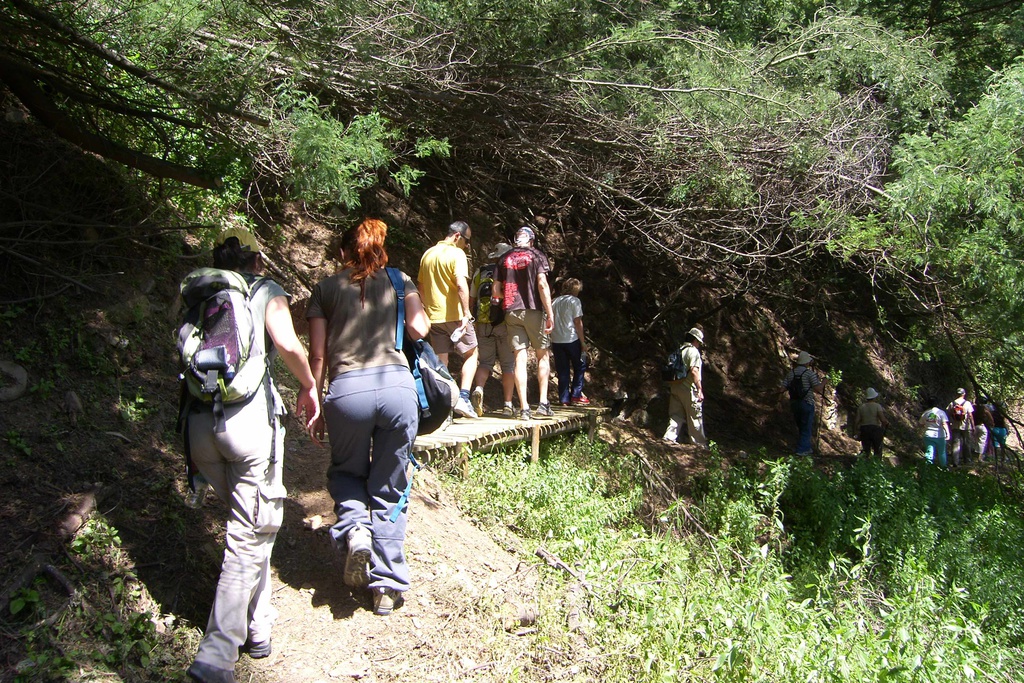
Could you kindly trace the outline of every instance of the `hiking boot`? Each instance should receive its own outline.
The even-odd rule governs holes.
[[[369,565],[371,557],[371,547],[372,539],[370,531],[361,526],[355,526],[348,533],[348,551],[343,574],[343,580],[345,585],[358,588],[365,587],[369,584]]]
[[[383,587],[373,589],[374,599],[374,614],[384,616],[388,615],[403,602],[403,600],[401,592],[391,588]]]
[[[478,415],[468,401],[460,396],[460,397],[454,407],[454,412],[463,417],[476,419]]]
[[[553,417],[553,412],[549,403],[539,403],[536,412],[539,416],[548,417]]]
[[[532,420],[532,415],[530,409],[522,409],[519,414],[519,420],[524,421],[528,421]]]
[[[471,396],[471,405],[478,416],[484,414],[484,409],[483,402],[484,394],[483,387],[481,386],[473,389]]]
[[[243,645],[242,650],[252,659],[261,659],[269,657],[272,653],[271,639],[268,638],[265,642],[254,642],[250,639]]]
[[[515,413],[514,408],[512,403],[504,403],[501,413],[502,417],[509,418],[515,418]]]
[[[583,406],[590,405],[590,400],[584,395],[579,396],[571,398],[571,405],[581,405]]]
[[[200,683],[237,683],[233,669],[221,669],[201,662],[195,661],[187,670],[187,674],[191,679]]]

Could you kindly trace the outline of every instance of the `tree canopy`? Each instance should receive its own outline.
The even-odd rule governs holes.
[[[775,292],[793,264],[836,254],[871,273],[870,286],[904,299],[896,308],[915,319],[936,315],[947,341],[968,341],[1006,386],[1020,387],[1018,342],[1011,321],[1020,301],[1017,251],[1020,79],[1023,11],[1016,2],[852,2],[829,8],[818,2],[643,0],[454,0],[411,3],[395,0],[200,3],[195,0],[74,3],[63,0],[3,0],[0,12],[0,80],[37,121],[78,146],[134,169],[191,220],[211,220],[272,196],[301,198],[311,210],[357,211],[364,191],[383,186],[409,196],[425,174],[465,189],[496,212],[527,217],[531,197],[546,197],[583,230],[611,227],[654,262],[685,270],[698,264],[736,291]]]

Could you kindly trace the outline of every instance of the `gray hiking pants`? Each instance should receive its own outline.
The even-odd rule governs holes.
[[[222,669],[233,669],[238,657],[238,650],[249,637],[255,644],[268,640],[277,611],[271,606],[270,559],[277,533],[282,523],[286,490],[283,483],[283,465],[284,429],[276,416],[274,425],[269,424],[265,392],[261,391],[245,406],[225,406],[225,432],[215,434],[212,412],[195,412],[188,418],[191,455],[194,464],[229,508],[226,530],[226,545],[215,597],[204,636],[195,660]],[[276,463],[270,463],[271,447],[276,439]]]
[[[409,455],[418,425],[418,400],[412,376],[406,366],[386,366],[351,371],[332,379],[324,403],[324,412],[331,445],[331,463],[328,470],[328,489],[333,499],[338,520],[330,531],[337,546],[347,549],[347,533],[356,525],[366,527],[372,533],[370,588],[386,587],[406,592],[410,582],[404,551],[407,511],[399,509],[396,520],[391,519],[408,482]]]

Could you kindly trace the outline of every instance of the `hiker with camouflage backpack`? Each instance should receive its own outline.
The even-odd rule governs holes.
[[[975,429],[973,404],[966,397],[966,390],[962,388],[957,388],[957,397],[945,408],[950,420],[950,458],[952,467],[960,467],[962,460],[966,462],[970,457],[972,440]]]
[[[810,367],[815,359],[805,351],[800,351],[791,370],[786,375],[782,383],[783,395],[788,395],[790,406],[798,431],[796,455],[813,455],[812,441],[815,413],[815,403],[814,394],[823,394],[825,386],[815,371]]]
[[[320,414],[314,378],[292,324],[287,295],[277,282],[259,276],[263,269],[261,252],[253,235],[245,229],[229,228],[219,235],[213,253],[214,268],[194,270],[181,285],[187,313],[178,337],[184,370],[180,423],[184,436],[190,483],[201,475],[229,509],[222,566],[208,623],[194,661],[186,673],[200,683],[235,683],[234,668],[241,650],[254,659],[271,655],[270,631],[276,612],[271,605],[270,558],[284,512],[283,451],[285,431],[280,419],[287,411],[270,373],[276,353],[302,385],[297,395],[296,416],[305,414],[307,430]]]
[[[501,305],[492,305],[495,272],[498,266],[498,261],[513,249],[512,245],[500,241],[488,254],[489,262],[477,269],[472,280],[470,306],[476,319],[475,327],[478,344],[479,361],[471,397],[471,404],[478,415],[484,415],[484,387],[497,361],[499,365],[503,396],[502,416],[510,418],[515,416],[512,402],[515,385],[514,369],[515,361],[514,352],[508,340],[508,331]]]

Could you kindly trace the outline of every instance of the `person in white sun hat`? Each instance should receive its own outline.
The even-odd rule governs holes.
[[[825,385],[811,366],[815,360],[807,351],[800,351],[791,370],[787,373],[782,383],[783,395],[788,394],[791,409],[798,431],[796,455],[813,455],[812,436],[815,414],[815,393],[822,394]]]
[[[884,433],[888,423],[885,411],[878,401],[879,393],[873,388],[868,388],[864,396],[865,400],[858,408],[854,423],[854,429],[860,439],[862,448],[861,452],[866,455],[873,455],[881,457]]]
[[[708,442],[704,431],[703,410],[702,360],[700,351],[704,342],[704,335],[701,329],[693,327],[687,333],[680,352],[682,377],[669,382],[669,423],[663,438],[672,443],[677,442],[680,426],[685,421],[689,442],[702,448],[708,448]]]

